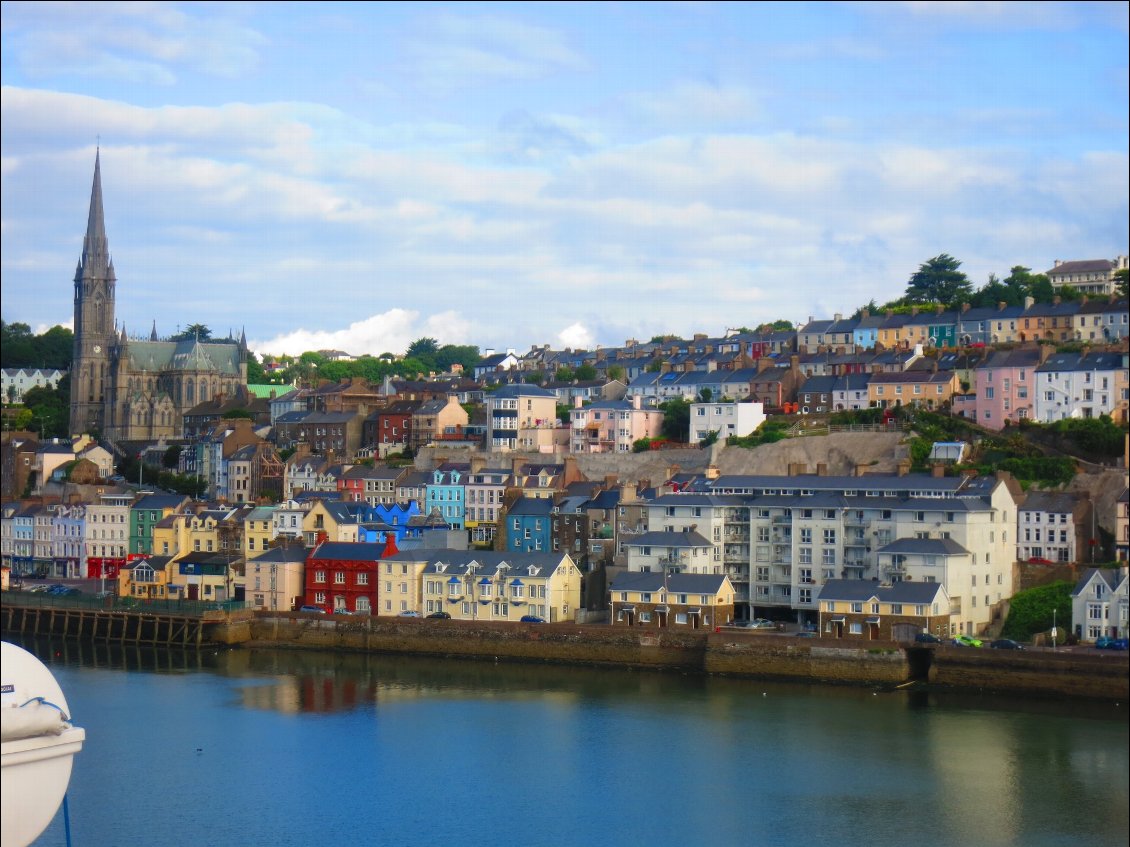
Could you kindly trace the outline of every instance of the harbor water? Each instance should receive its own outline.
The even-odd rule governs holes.
[[[280,650],[178,651],[25,639],[56,677],[87,740],[75,763],[69,791],[70,843],[77,847],[141,845],[521,845],[898,845],[1013,845],[1023,847],[1127,845],[1130,750],[1126,704],[1037,700],[942,692],[905,692],[618,670]],[[67,844],[61,811],[36,845]]]

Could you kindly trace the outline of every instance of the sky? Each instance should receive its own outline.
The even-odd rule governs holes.
[[[790,3],[1,3],[0,8],[0,275],[3,319],[43,329],[72,324],[74,271],[81,254],[96,149],[100,149],[107,234],[117,274],[116,316],[130,335],[167,334],[199,322],[221,335],[245,331],[252,349],[264,356],[333,348],[356,354],[402,353],[418,337],[488,350],[614,346],[663,334],[712,336],[778,319],[801,322],[900,297],[917,266],[942,252],[955,256],[976,286],[1018,264],[1043,272],[1057,260],[1115,258],[1130,242],[1128,3],[978,2]]]

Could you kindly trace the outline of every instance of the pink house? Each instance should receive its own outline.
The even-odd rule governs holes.
[[[601,401],[583,407],[580,397],[576,398],[570,418],[571,437],[570,451],[576,453],[631,452],[634,442],[643,438],[660,437],[664,414],[660,409],[642,409],[641,397],[635,394],[630,401]]]
[[[976,369],[976,388],[975,421],[987,429],[1000,430],[1008,423],[1015,426],[1022,419],[1035,419],[1034,408],[1036,388],[1035,370],[1054,348],[1049,345],[1039,345],[995,352],[983,365]]]

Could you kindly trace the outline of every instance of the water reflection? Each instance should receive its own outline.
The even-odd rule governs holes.
[[[57,668],[69,699],[80,708],[90,743],[77,765],[72,803],[91,835],[74,843],[132,843],[113,805],[101,811],[106,791],[127,793],[140,775],[159,773],[168,784],[192,784],[199,807],[225,809],[222,819],[203,821],[186,807],[180,819],[148,823],[133,843],[184,843],[185,826],[212,846],[350,841],[349,832],[380,834],[380,843],[416,844],[424,831],[433,843],[511,844],[516,832],[498,826],[520,807],[536,833],[522,832],[524,844],[779,844],[865,841],[874,845],[1048,845],[1126,843],[1129,732],[1123,707],[937,692],[891,692],[661,673],[366,654],[250,649],[183,651],[39,640],[23,644]],[[316,808],[331,784],[334,802],[350,810],[331,839]],[[420,798],[437,795],[459,815],[432,817]]]

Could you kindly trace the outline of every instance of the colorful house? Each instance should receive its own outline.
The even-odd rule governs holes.
[[[331,613],[350,613],[371,614],[378,606],[378,579],[379,562],[385,553],[387,545],[366,543],[324,542],[311,551],[306,559],[304,605],[316,605]]]
[[[951,634],[950,601],[945,588],[941,583],[904,581],[884,583],[855,579],[832,579],[825,582],[819,593],[819,637],[865,641],[893,641],[912,640],[917,632],[929,632],[944,638]]]
[[[734,588],[725,574],[670,573],[665,572],[632,572],[620,574],[612,582],[609,588],[609,601],[612,625],[617,626],[692,629],[710,628],[731,623],[734,617]]]

